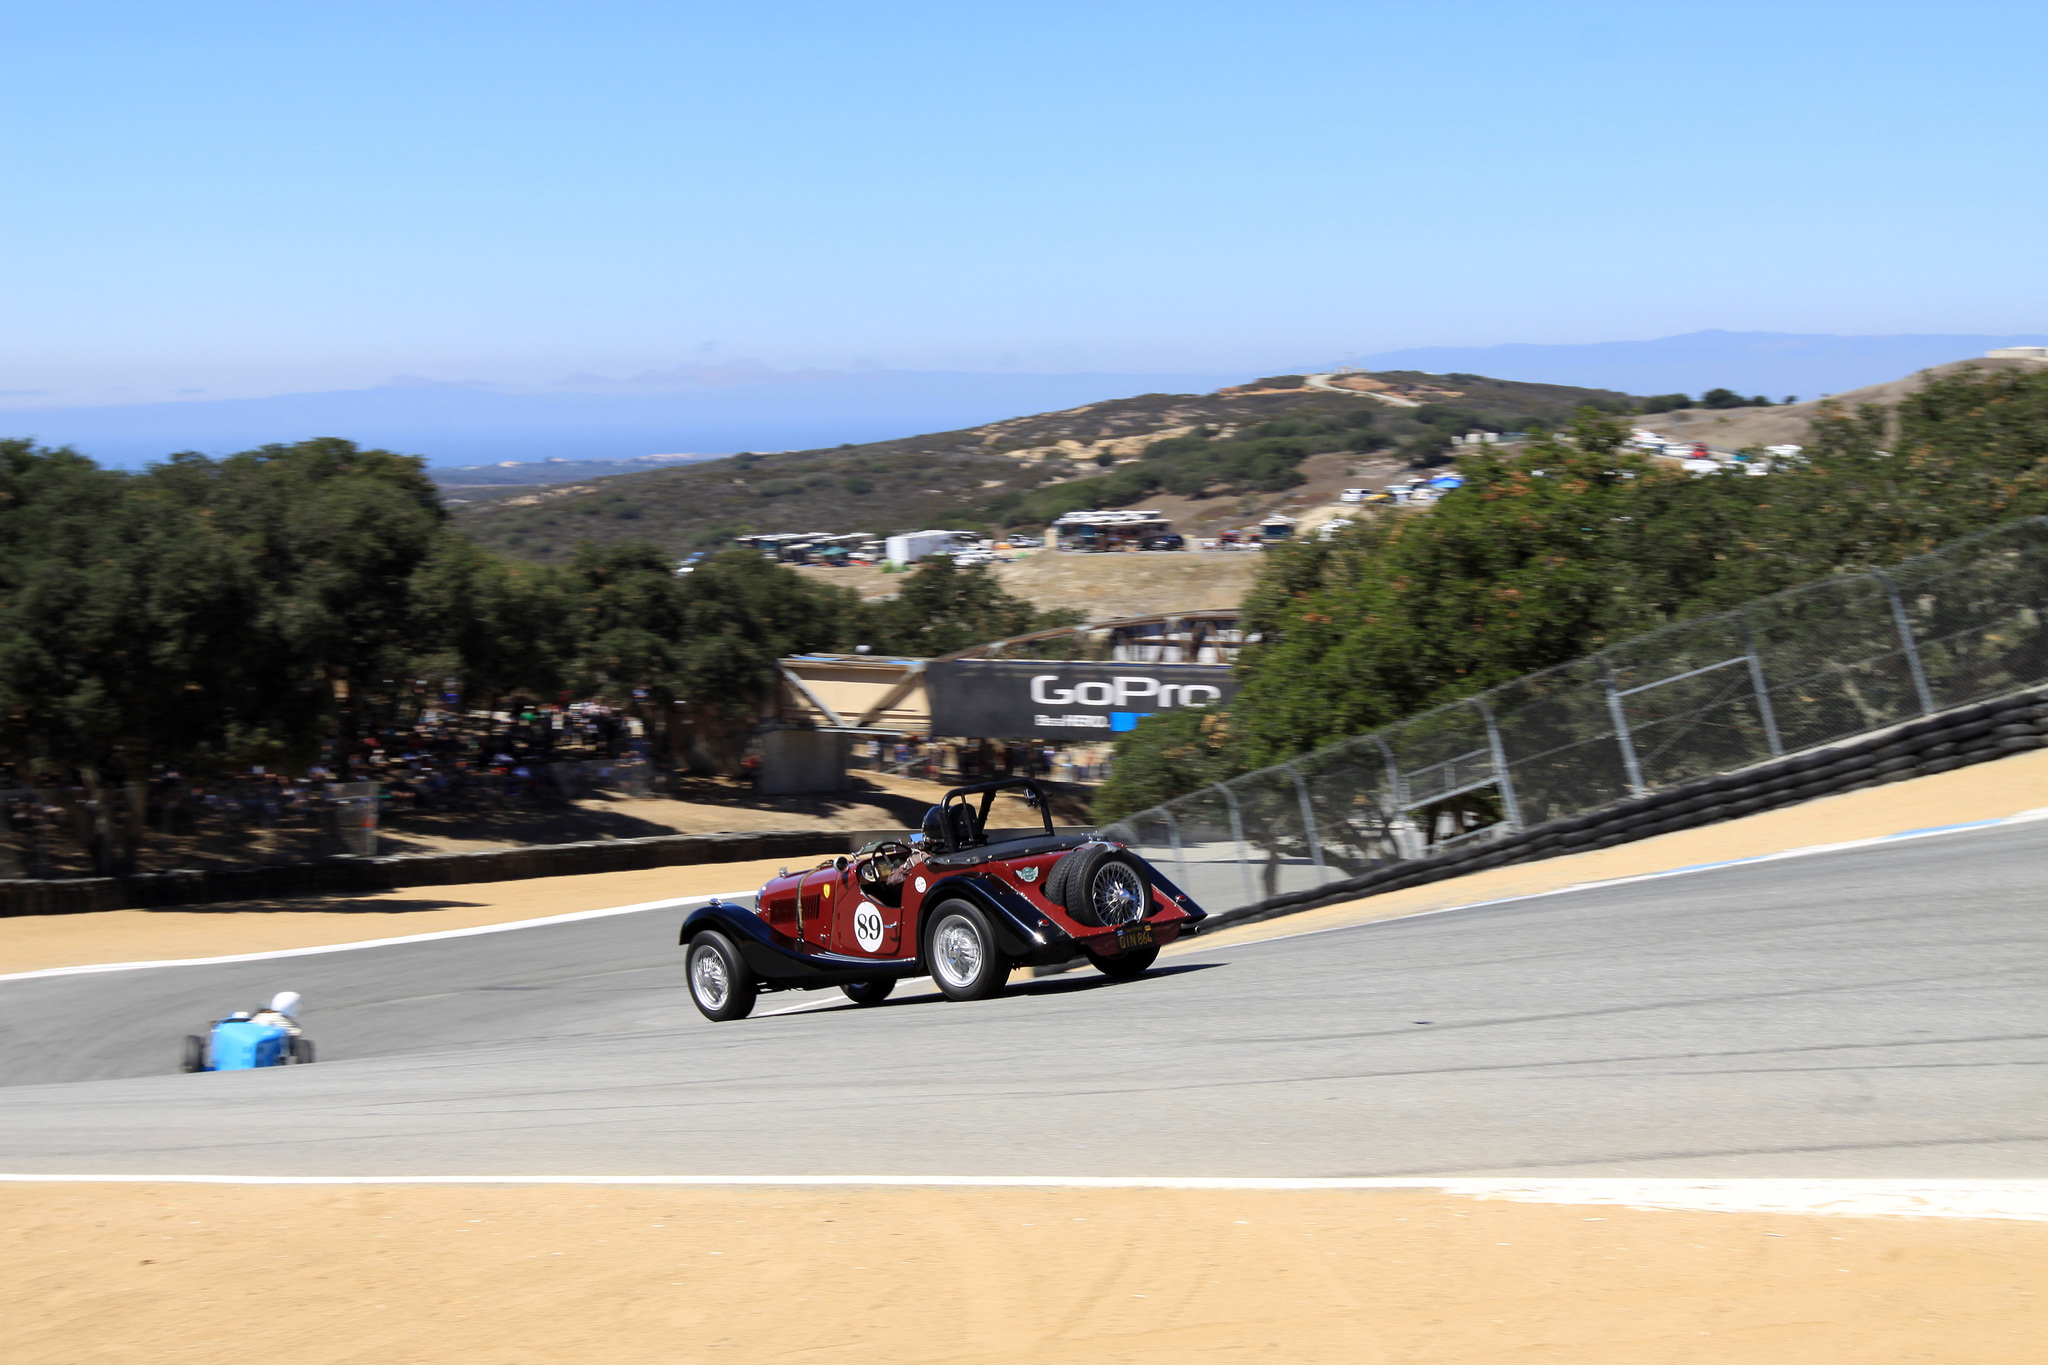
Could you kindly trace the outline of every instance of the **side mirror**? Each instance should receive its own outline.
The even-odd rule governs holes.
[[[849,859],[844,855],[840,855],[834,858],[834,864],[835,870],[843,873],[849,865]]]

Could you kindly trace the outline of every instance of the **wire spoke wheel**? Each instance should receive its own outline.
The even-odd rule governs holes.
[[[973,927],[964,920],[950,916],[935,934],[934,968],[948,984],[958,989],[970,989],[980,974],[983,960],[983,945]]]
[[[692,942],[686,962],[687,980],[694,1004],[705,1017],[716,1022],[746,1018],[754,1006],[758,987],[730,939],[715,931],[707,930],[698,934]]]
[[[951,1000],[985,1000],[1001,992],[1013,965],[1000,946],[996,934],[985,913],[971,903],[958,899],[947,901],[937,909],[926,946],[932,981]]]
[[[1106,927],[1126,924],[1142,918],[1145,910],[1146,888],[1138,872],[1127,863],[1120,860],[1104,861],[1097,869],[1090,883],[1090,904],[1098,923]]]
[[[700,950],[694,955],[691,968],[693,989],[701,1002],[715,1011],[724,1005],[730,993],[730,986],[721,957],[716,951]]]

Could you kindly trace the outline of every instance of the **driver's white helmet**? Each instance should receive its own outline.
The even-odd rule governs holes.
[[[283,991],[274,995],[268,1007],[271,1011],[289,1016],[295,1015],[300,1006],[302,998],[299,993],[291,991]]]

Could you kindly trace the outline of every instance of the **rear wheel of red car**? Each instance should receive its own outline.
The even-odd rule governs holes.
[[[714,930],[704,930],[693,938],[687,956],[687,972],[691,996],[699,1011],[708,1019],[720,1022],[746,1018],[750,1013],[756,1000],[756,984],[737,950],[728,938]]]
[[[1105,847],[1086,851],[1063,883],[1064,902],[1076,922],[1095,927],[1114,927],[1142,920],[1152,907],[1152,886],[1144,863],[1123,850]]]
[[[844,985],[840,988],[848,999],[858,1006],[870,1006],[880,1004],[892,993],[896,983],[895,978],[882,978]]]
[[[1113,979],[1120,980],[1135,979],[1146,971],[1156,962],[1160,949],[1156,944],[1111,957],[1091,956],[1091,961],[1096,968]]]
[[[941,903],[934,911],[928,941],[928,955],[934,982],[948,998],[965,1001],[984,999],[1000,993],[1006,983],[1012,966],[996,940],[992,926],[981,910],[965,901],[952,900]]]

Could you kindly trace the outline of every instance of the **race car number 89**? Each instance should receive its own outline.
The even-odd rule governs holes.
[[[872,952],[878,950],[883,942],[884,928],[881,914],[871,906],[863,905],[856,909],[853,922],[856,940],[863,950]]]

